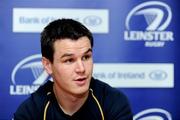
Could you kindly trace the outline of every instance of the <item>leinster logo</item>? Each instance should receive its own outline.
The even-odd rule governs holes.
[[[150,108],[152,109],[147,109],[140,112],[133,117],[133,120],[172,120],[172,118],[171,114],[167,111],[163,109],[157,108]]]
[[[124,39],[127,41],[145,41],[145,46],[148,47],[162,47],[164,46],[166,42],[172,41],[174,40],[173,33],[174,32],[168,31],[167,30],[167,29],[171,22],[172,16],[171,8],[165,3],[157,1],[148,1],[150,2],[145,2],[134,7],[128,14],[125,22],[126,30],[124,33]]]
[[[41,61],[41,55],[39,54],[35,55],[33,55],[26,58],[25,58],[18,63],[14,68],[11,75],[11,80],[13,85],[10,86],[10,94],[13,95],[24,95],[29,94],[33,92],[42,84],[47,80],[48,76],[49,76],[43,68]]]

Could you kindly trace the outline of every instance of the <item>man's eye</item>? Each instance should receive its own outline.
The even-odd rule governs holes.
[[[81,59],[84,60],[88,60],[91,56],[90,55],[86,55]]]
[[[72,63],[73,61],[73,59],[68,59],[63,62],[67,63]]]

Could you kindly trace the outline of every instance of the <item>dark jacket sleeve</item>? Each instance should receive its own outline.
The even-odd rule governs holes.
[[[105,120],[133,120],[133,116],[129,102],[125,94],[119,90],[115,88],[113,88],[107,84],[100,81],[96,79],[92,79],[91,86],[94,91],[95,96],[97,96],[98,100],[99,101],[100,101],[102,107]]]
[[[44,103],[42,99],[43,98],[37,97],[37,94],[33,95],[35,94],[32,95],[20,105],[14,114],[14,120],[41,120],[43,117],[43,103]]]
[[[107,94],[105,101],[104,105],[105,104],[107,104],[103,106],[105,106],[106,113],[105,115],[107,119],[108,120],[133,120],[133,116],[129,103],[127,98],[123,93],[119,91],[114,89],[115,90],[113,90],[108,93]]]
[[[14,114],[14,120],[35,120],[36,113],[37,113],[36,109],[34,109],[34,105],[32,101],[32,98],[31,97],[29,98],[22,103],[18,108]]]
[[[48,81],[48,82],[41,86],[36,92],[31,94],[31,96],[22,103],[18,108],[14,114],[14,120],[41,120],[43,119],[44,111],[45,106],[48,100],[47,97],[48,99],[47,95],[47,91],[50,91],[52,87],[52,82]]]

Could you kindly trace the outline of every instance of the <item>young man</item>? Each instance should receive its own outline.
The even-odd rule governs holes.
[[[80,23],[71,19],[60,19],[52,22],[47,26],[45,28],[41,34],[41,42],[42,62],[44,67],[48,74],[52,75],[53,82],[49,81],[43,85],[25,101],[23,102],[17,110],[14,115],[14,120],[132,120],[132,115],[130,107],[127,99],[125,95],[119,91],[100,81],[92,77],[93,67],[92,49],[93,47],[93,37],[90,31],[84,26]]]

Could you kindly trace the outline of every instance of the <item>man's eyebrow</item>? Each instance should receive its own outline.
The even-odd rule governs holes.
[[[70,53],[66,53],[62,55],[61,58],[72,56],[75,54]],[[92,50],[90,47],[88,50],[83,53],[84,54],[86,54],[93,51]]]
[[[67,53],[63,54],[60,58],[69,57],[69,56],[73,56],[73,54],[71,53]]]
[[[83,53],[86,54],[89,52],[92,52],[92,49],[90,47],[88,50]]]

